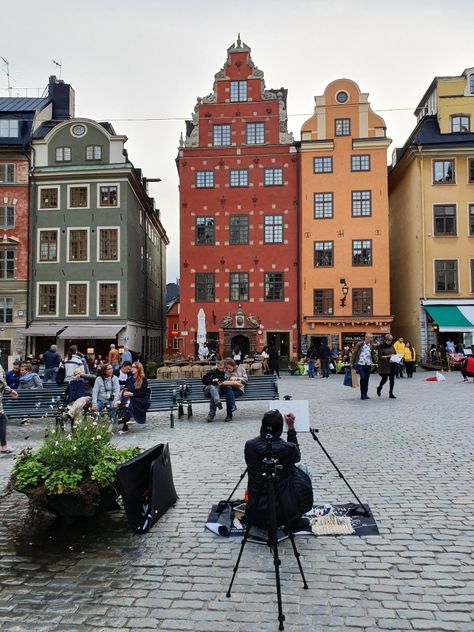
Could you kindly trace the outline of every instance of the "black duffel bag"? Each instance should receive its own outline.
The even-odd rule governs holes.
[[[313,506],[313,493],[311,479],[309,475],[297,466],[293,466],[292,471],[292,477],[297,503],[298,510],[301,515],[311,510]]]

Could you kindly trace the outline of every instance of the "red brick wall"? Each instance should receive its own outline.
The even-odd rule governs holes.
[[[7,229],[0,229],[0,239],[6,234],[8,238],[19,239],[19,244],[16,250],[17,254],[16,261],[16,277],[19,281],[28,279],[28,220],[29,200],[28,177],[28,161],[0,160],[1,163],[7,162],[15,164],[15,183],[0,184],[0,205],[12,206],[15,207],[15,227]]]

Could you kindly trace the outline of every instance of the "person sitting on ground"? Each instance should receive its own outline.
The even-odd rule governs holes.
[[[215,367],[205,373],[202,378],[203,386],[204,384],[203,390],[206,397],[210,399],[209,411],[205,421],[210,422],[214,420],[216,413],[216,409],[222,409],[222,404],[220,400],[220,386],[225,380],[225,370],[224,361],[218,360]]]
[[[79,416],[82,412],[85,406],[91,402],[90,389],[89,382],[85,380],[83,376],[84,374],[83,367],[77,367],[74,371],[73,377],[67,384],[65,392],[65,397],[68,410],[67,416],[71,418],[71,430],[73,430]]]
[[[245,389],[248,379],[245,369],[242,365],[237,365],[232,358],[226,358],[224,362],[226,380],[220,384],[220,392],[224,395],[226,402],[226,415],[225,422],[229,422],[233,419],[233,414],[237,409],[235,402],[236,398],[244,394]]]
[[[122,419],[123,425],[121,433],[128,432],[129,429],[127,424],[133,421],[139,424],[146,424],[146,413],[150,405],[150,398],[148,384],[143,365],[139,362],[134,362],[131,367],[131,371],[122,394],[122,408],[123,406]]]
[[[266,412],[262,419],[259,436],[246,442],[244,453],[245,459],[248,469],[248,500],[246,508],[246,515],[253,525],[263,529],[268,528],[268,500],[265,488],[262,484],[262,462],[267,452],[267,435],[271,435],[272,457],[276,459],[280,467],[277,471],[278,481],[278,489],[283,507],[277,503],[276,511],[277,525],[281,527],[285,522],[285,517],[291,529],[295,530],[306,529],[309,525],[309,519],[301,517],[306,512],[312,509],[313,497],[310,475],[301,467],[298,472],[295,465],[302,459],[297,438],[297,434],[294,428],[295,418],[292,412],[285,415],[285,420],[288,427],[287,442],[282,437],[284,417],[278,409]]]
[[[92,393],[92,404],[91,408],[93,412],[99,412],[106,407],[108,408],[111,421],[110,430],[115,421],[117,410],[120,404],[120,387],[118,377],[113,374],[113,368],[111,364],[106,364],[99,370],[98,375],[95,381]]]
[[[6,383],[10,388],[15,390],[19,388],[20,374],[20,369],[21,363],[19,360],[15,360],[12,365],[12,369],[5,374],[5,379]]]
[[[7,425],[8,419],[3,410],[3,405],[2,400],[4,394],[9,394],[15,400],[18,396],[17,391],[9,386],[6,381],[3,369],[0,364],[0,454],[11,454],[15,450],[7,444]]]
[[[43,385],[42,381],[38,374],[34,372],[31,363],[27,362],[21,364],[20,369],[19,390],[29,390],[42,389]]]

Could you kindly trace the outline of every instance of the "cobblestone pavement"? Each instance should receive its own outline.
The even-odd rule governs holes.
[[[396,400],[375,396],[376,377],[371,376],[370,401],[360,401],[357,391],[342,387],[342,377],[331,376],[330,380],[283,377],[279,382],[280,394],[310,400],[312,424],[320,429],[320,438],[360,497],[370,503],[380,529],[380,537],[302,537],[297,540],[310,590],[304,591],[289,541],[281,545],[285,631],[372,632],[383,630],[474,631],[474,513],[473,418],[474,384],[462,384],[458,374],[448,374],[446,383],[425,382],[426,373],[418,371],[412,380],[396,380]],[[225,593],[240,544],[240,538],[220,538],[202,528],[212,501],[227,497],[243,469],[243,441],[257,434],[259,421],[268,403],[240,403],[233,423],[205,423],[205,406],[195,406],[195,419],[179,421],[171,430],[166,414],[151,415],[146,427],[117,438],[117,444],[146,446],[169,441],[179,501],[146,536],[131,535],[121,512],[110,513],[82,531],[53,528],[40,535],[23,534],[21,528],[27,508],[23,495],[14,493],[0,499],[0,629],[11,632],[159,631],[250,632],[278,630],[272,558],[267,547],[247,544],[230,600]],[[316,499],[325,502],[350,502],[352,496],[309,434],[299,434],[304,461],[312,468]],[[24,443],[36,444],[41,435],[40,421],[25,429],[10,423],[10,442],[19,448]],[[0,484],[8,479],[13,459],[0,457]]]

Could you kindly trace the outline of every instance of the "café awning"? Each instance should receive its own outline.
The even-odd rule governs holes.
[[[117,334],[126,326],[122,324],[116,325],[100,325],[93,324],[89,325],[75,325],[69,326],[60,333],[59,339],[68,339],[72,340],[77,339],[115,339]]]
[[[440,332],[474,332],[474,306],[457,305],[431,305],[425,307],[426,312],[430,315],[433,320],[438,326]]]
[[[52,325],[48,325],[32,325],[26,328],[17,328],[16,331],[27,336],[48,336],[55,337],[60,330],[64,329],[64,326]]]

